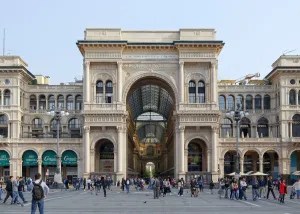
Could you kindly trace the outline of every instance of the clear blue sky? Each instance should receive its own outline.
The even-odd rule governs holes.
[[[20,55],[29,65],[30,71],[35,74],[50,75],[52,84],[73,81],[75,76],[82,76],[82,57],[75,44],[78,39],[83,39],[85,28],[89,27],[102,28],[100,27],[119,28],[130,30],[177,30],[181,28],[215,28],[217,32],[217,39],[222,40],[226,43],[224,48],[219,57],[219,79],[236,79],[251,73],[259,72],[264,77],[271,69],[271,64],[287,49],[299,49],[292,54],[300,54],[300,0],[242,0],[186,0],[182,1],[156,0],[147,1],[139,0],[109,0],[105,1],[97,0],[42,0],[7,0],[0,3],[0,29],[6,28],[6,51],[14,55]],[[2,55],[2,41],[0,45]]]

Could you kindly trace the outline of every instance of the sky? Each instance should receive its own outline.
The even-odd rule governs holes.
[[[6,54],[21,56],[29,65],[29,70],[34,74],[40,74],[51,77],[51,84],[73,82],[75,77],[81,77],[83,72],[82,57],[76,45],[76,41],[84,39],[84,28],[120,28],[124,30],[178,30],[182,28],[215,28],[217,32],[217,39],[225,41],[225,46],[219,56],[219,79],[237,79],[249,74],[260,73],[263,79],[272,69],[271,65],[284,51],[298,49],[290,53],[295,55],[300,54],[300,0],[294,0],[202,0],[186,0],[182,1],[156,0],[76,0],[2,0],[0,6],[0,26],[1,38],[3,38],[3,29],[6,29]],[[0,47],[1,53],[3,45],[1,41]]]

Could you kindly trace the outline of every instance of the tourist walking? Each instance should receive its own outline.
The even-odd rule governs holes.
[[[201,179],[199,179],[198,182],[200,192],[203,192],[203,180]]]
[[[246,179],[244,178],[242,178],[240,182],[240,185],[239,198],[242,200],[244,196],[244,200],[247,200],[247,196],[246,193],[247,193],[246,191],[248,186],[246,182]]]
[[[23,203],[27,203],[27,202],[24,197],[23,193],[25,182],[23,178],[21,177],[19,177],[19,181],[17,182],[19,182],[18,189],[18,196],[22,199]]]
[[[94,184],[96,189],[96,194],[97,196],[100,191],[101,187],[101,186],[103,182],[102,179],[103,178],[102,176],[100,181],[99,177],[95,182]]]
[[[265,182],[263,177],[262,177],[258,180],[259,186],[259,192],[260,198],[266,198],[266,193],[265,189],[266,187]]]
[[[9,197],[13,198],[13,188],[12,186],[13,176],[11,176],[10,175],[9,180],[6,181],[6,196],[3,202],[3,203],[7,203],[6,202]]]
[[[83,188],[85,192],[86,184],[86,178],[84,178],[83,181]]]
[[[89,191],[91,188],[91,186],[92,182],[90,178],[87,179],[87,185]]]
[[[298,181],[296,181],[293,185],[293,187],[296,193],[297,197],[297,199],[300,199],[300,179],[299,177]]]
[[[127,194],[129,194],[130,186],[130,181],[127,177],[126,182],[126,190]]]
[[[40,214],[44,214],[44,200],[48,194],[49,192],[49,188],[46,184],[46,183],[42,181],[40,173],[36,173],[35,176],[35,180],[32,192],[32,201],[31,210],[31,214],[35,214],[37,208],[38,206]]]
[[[126,183],[125,179],[123,178],[122,177],[121,186],[122,191],[124,191]]]
[[[285,195],[286,193],[287,195],[287,186],[284,179],[280,182],[279,191],[279,195],[280,193],[279,199],[280,203],[284,203]]]
[[[218,189],[219,198],[221,199],[223,194],[224,194],[225,187],[225,183],[223,179],[224,178],[222,178],[219,183],[219,191]]]
[[[154,199],[158,199],[160,194],[160,183],[159,179],[155,178],[153,185],[154,189],[153,188],[154,194]]]
[[[209,186],[211,194],[213,194],[213,189],[215,185],[211,179]]]
[[[183,191],[184,185],[183,178],[182,180],[178,180],[178,181],[177,185],[179,190],[178,195],[179,196],[183,196]]]
[[[253,201],[256,201],[257,199],[261,199],[259,192],[258,193],[259,185],[258,180],[254,177],[252,181],[252,197]]]
[[[103,189],[104,195],[105,198],[106,196],[106,189],[108,186],[109,185],[107,179],[103,177],[101,177],[101,182],[102,180],[101,184]]]
[[[19,202],[19,195],[18,191],[19,185],[19,177],[16,177],[16,180],[13,180],[12,182],[13,198],[11,200],[11,205],[15,204],[15,203],[19,205],[23,206],[23,204]]]
[[[237,191],[239,191],[239,187],[236,179],[235,178],[232,182],[231,187],[231,192],[230,199],[233,200],[234,200],[234,196],[236,199],[237,200],[238,200],[238,196],[239,192]]]
[[[230,187],[230,182],[228,178],[226,178],[224,179],[225,187],[225,198],[228,198],[228,191]]]
[[[269,199],[269,193],[271,192],[275,200],[276,200],[276,197],[274,191],[274,186],[272,178],[272,176],[269,176],[267,183],[268,186],[267,199]]]

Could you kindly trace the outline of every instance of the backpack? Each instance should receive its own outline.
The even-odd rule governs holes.
[[[44,198],[44,191],[42,185],[41,187],[42,180],[37,184],[38,183],[34,183],[33,189],[32,191],[32,195],[34,200],[40,200]]]

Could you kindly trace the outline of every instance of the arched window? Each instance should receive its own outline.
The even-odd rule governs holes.
[[[201,146],[197,143],[192,142],[188,144],[188,171],[202,171],[202,150]]]
[[[198,97],[199,103],[205,103],[205,83],[203,81],[199,81],[198,84]]]
[[[112,103],[113,101],[113,86],[112,81],[108,80],[106,83],[105,92],[105,99],[106,103]]]
[[[270,96],[269,95],[265,95],[264,98],[264,109],[266,110],[270,110],[270,104],[271,106],[270,101],[271,103]]]
[[[220,95],[219,98],[219,110],[226,110],[226,99],[224,95]]]
[[[103,86],[103,82],[101,81],[97,81],[96,86],[96,103],[103,103],[103,91],[104,93]]]
[[[248,118],[244,117],[240,120],[240,137],[251,137],[251,122]]]
[[[57,108],[60,109],[64,109],[64,96],[63,95],[59,95],[57,99]]]
[[[269,129],[268,120],[265,118],[263,117],[259,119],[257,123],[257,131],[259,135],[259,137],[269,137]]]
[[[147,150],[146,154],[147,152],[147,156],[154,156],[154,147],[152,146],[148,146],[146,152]]]
[[[189,103],[195,103],[196,101],[196,86],[194,81],[190,81],[189,84]]]
[[[233,128],[232,121],[230,119],[226,118],[224,118],[221,125],[221,137],[226,138],[224,137],[229,137],[233,136]]]
[[[75,110],[82,110],[82,96],[81,95],[77,95],[75,98]]]
[[[244,99],[242,95],[238,95],[236,98],[236,108],[242,110],[244,109]]]
[[[37,104],[37,102],[36,95],[30,95],[29,99],[30,109],[31,110],[36,110]]]
[[[69,129],[77,129],[81,127],[81,123],[79,119],[77,118],[73,118],[71,119],[70,119],[68,123]]]
[[[1,116],[0,114],[0,137],[5,138],[9,137],[8,136],[8,117],[6,115],[2,114]]]
[[[252,95],[247,95],[246,98],[246,110],[252,110],[253,108],[253,99]]]
[[[289,101],[290,105],[296,105],[296,94],[295,90],[290,90],[289,95]]]
[[[48,106],[49,110],[51,110],[55,109],[55,99],[54,95],[49,95],[48,100]]]
[[[41,129],[43,127],[43,123],[42,119],[38,118],[34,118],[32,121],[32,129]]]
[[[235,106],[234,97],[233,95],[229,95],[228,98],[228,106],[227,104],[228,108],[229,111],[234,111],[235,110]]]
[[[68,95],[67,98],[67,110],[74,110],[74,104],[73,106],[74,100],[72,95]]]
[[[298,114],[297,114],[293,116],[292,121],[293,119],[292,128],[292,136],[295,137],[300,137],[300,115]]]
[[[10,99],[11,97],[10,90],[6,89],[4,92],[4,105],[10,105]]]
[[[261,95],[256,95],[255,98],[255,110],[261,110],[262,108],[262,100]]]
[[[69,130],[69,134],[71,138],[77,138],[81,137],[81,121],[77,118],[73,118],[69,120],[68,125]]]
[[[46,108],[46,99],[45,95],[40,95],[39,98],[39,109],[41,110],[45,110]]]

